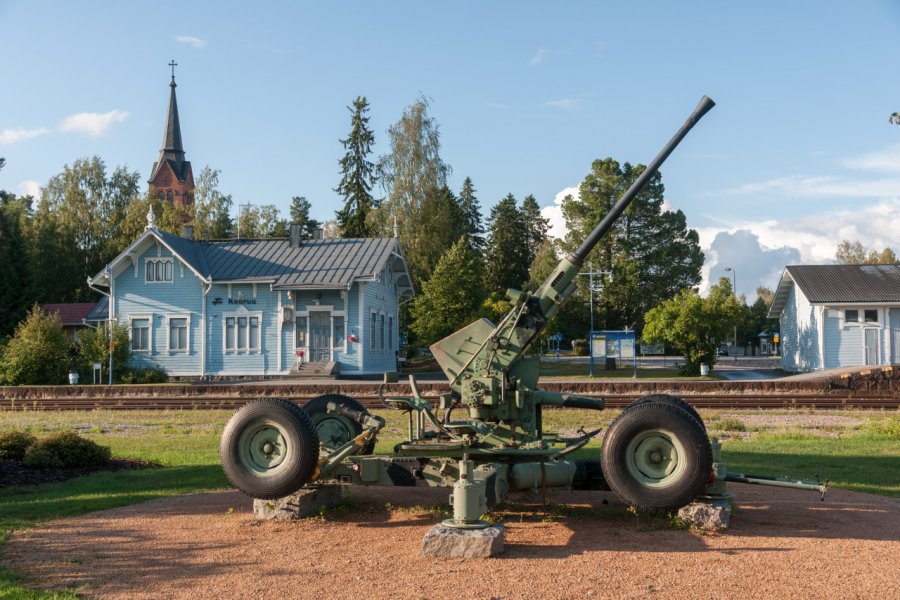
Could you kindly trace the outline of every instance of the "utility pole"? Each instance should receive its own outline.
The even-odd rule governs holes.
[[[727,272],[731,272],[733,279],[733,292],[736,302],[737,300],[736,277],[736,270],[731,267],[726,267],[725,270]],[[734,329],[734,361],[737,362],[737,328],[735,322]]]

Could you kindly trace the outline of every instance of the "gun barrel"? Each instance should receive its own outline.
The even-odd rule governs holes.
[[[570,256],[570,260],[580,266],[590,252],[655,173],[671,153],[688,133],[705,114],[716,105],[708,96],[703,96],[693,112],[678,131],[622,196],[586,239],[581,244],[577,250]]]

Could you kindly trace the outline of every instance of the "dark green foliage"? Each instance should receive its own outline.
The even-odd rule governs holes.
[[[484,236],[485,230],[482,221],[482,216],[479,203],[475,193],[475,189],[472,181],[470,177],[466,177],[458,198],[458,202],[462,212],[463,228],[463,234],[470,246],[480,252],[483,251],[486,243]]]
[[[169,378],[165,369],[159,368],[136,368],[134,369],[127,369],[123,372],[120,378],[120,382],[124,384],[153,384],[166,383]]]
[[[348,137],[340,141],[346,151],[345,156],[340,159],[341,180],[335,191],[344,198],[344,207],[335,213],[343,237],[348,238],[372,237],[373,233],[368,223],[369,214],[378,205],[370,192],[376,180],[374,171],[375,165],[367,159],[375,139],[368,125],[369,119],[367,115],[369,104],[364,95],[355,99],[352,107],[348,107],[352,114],[351,123],[351,131]]]
[[[19,461],[23,459],[28,448],[34,444],[37,440],[35,436],[26,432],[14,430],[0,432],[0,460],[10,460]]]
[[[30,197],[18,198],[0,189],[0,338],[9,335],[13,332],[15,326],[25,315],[33,293],[30,277],[28,243],[24,230],[28,225],[32,215],[32,202]]]
[[[60,323],[58,314],[48,314],[35,305],[24,320],[16,328],[14,336],[5,347],[0,362],[0,381],[8,385],[49,385],[65,383],[69,358],[69,342]]]
[[[587,339],[573,339],[572,342],[572,350],[574,355],[579,356],[589,356],[590,353],[589,348],[589,344]]]
[[[101,446],[70,431],[62,431],[51,435],[32,444],[25,453],[23,460],[24,465],[31,468],[69,468],[99,466],[107,464],[110,460],[111,453],[108,447]]]
[[[415,298],[410,313],[414,319],[411,328],[422,344],[430,345],[475,320],[483,299],[481,258],[469,245],[464,238],[459,238],[457,242],[441,257],[436,266],[432,277],[424,285],[421,293]]]
[[[78,354],[76,368],[79,373],[81,383],[89,383],[93,380],[92,365],[99,362],[102,367],[101,374],[103,383],[107,382],[108,375],[110,346],[108,330],[104,328],[86,328],[79,333],[78,340]],[[114,327],[113,340],[113,375],[115,380],[120,380],[122,376],[127,370],[127,365],[132,355],[130,337],[128,327],[123,324],[119,324]]]
[[[528,195],[523,200],[521,208],[522,219],[525,227],[525,237],[527,252],[527,257],[529,268],[534,261],[541,246],[547,238],[547,233],[549,229],[549,220],[542,217],[540,207],[533,195]]]
[[[701,279],[700,270],[704,261],[696,231],[687,229],[684,213],[663,210],[664,189],[660,174],[656,173],[590,254],[594,269],[613,273],[613,281],[606,284],[595,301],[606,322],[598,325],[609,330],[628,326],[641,331],[646,313],[650,308],[676,295],[680,290],[698,285]],[[609,211],[622,194],[645,169],[643,165],[620,164],[611,158],[594,161],[591,171],[579,187],[580,198],[567,197],[561,205],[569,231],[564,244],[565,251],[573,251]],[[587,300],[586,279],[580,278],[580,295]]]
[[[733,326],[740,317],[741,307],[732,292],[731,282],[723,277],[712,288],[708,297],[703,298],[693,289],[682,290],[675,298],[666,301],[648,312],[642,338],[649,343],[667,343],[683,354],[686,359],[681,373],[688,376],[699,375],[701,362],[713,366],[716,361],[715,351],[718,344],[730,337]]]
[[[316,220],[310,217],[311,204],[304,196],[293,196],[290,208],[290,217],[292,223],[300,225],[301,231],[301,237],[304,239],[310,239],[313,235],[313,230],[320,227],[320,223]]]
[[[485,274],[486,285],[489,291],[505,294],[507,289],[521,289],[528,280],[530,263],[528,253],[528,236],[526,223],[513,195],[509,194],[491,209],[489,221],[489,233]]]

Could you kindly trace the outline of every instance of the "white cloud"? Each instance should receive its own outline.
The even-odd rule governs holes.
[[[881,172],[900,172],[900,144],[896,144],[886,148],[842,161],[845,166],[852,169],[863,170],[869,170]]]
[[[49,133],[51,130],[44,128],[28,129],[20,128],[16,128],[14,129],[6,129],[0,132],[0,145],[8,145],[24,141]]]
[[[194,48],[203,48],[208,44],[207,40],[202,39],[195,36],[185,35],[177,35],[175,38],[176,41],[193,47]]]
[[[529,64],[535,66],[543,63],[546,59],[552,52],[544,48],[539,48],[533,57],[530,59]]]
[[[900,179],[891,178],[868,180],[858,180],[828,176],[809,176],[794,175],[756,182],[751,182],[738,187],[709,194],[714,195],[728,194],[730,195],[765,194],[812,198],[832,197],[883,198],[900,193]]]
[[[710,270],[716,278],[721,274],[716,271],[728,266],[739,267],[726,262],[743,263],[742,270],[752,276],[741,285],[741,271],[738,271],[738,287],[752,299],[752,290],[758,285],[775,286],[781,269],[788,264],[820,264],[833,262],[836,246],[843,239],[860,240],[864,246],[879,249],[890,247],[896,251],[900,250],[900,229],[896,225],[900,220],[900,196],[865,205],[855,205],[852,210],[833,211],[781,221],[771,220],[742,223],[729,228],[698,228],[701,248],[707,253],[702,290],[708,289]],[[756,249],[749,244],[743,234],[752,235],[758,244]],[[759,277],[753,281],[754,274]]]
[[[562,99],[545,102],[544,105],[545,106],[556,108],[564,110],[574,110],[578,108],[581,104],[583,100],[579,99],[564,98]]]
[[[62,120],[59,125],[59,130],[68,133],[72,132],[83,133],[96,137],[104,135],[112,124],[124,121],[128,117],[128,112],[116,109],[105,113],[92,113],[84,112],[71,115]]]
[[[576,199],[580,198],[578,186],[571,186],[563,189],[555,195],[553,204],[541,209],[542,217],[548,219],[550,227],[548,233],[551,237],[561,239],[567,234],[567,230],[564,218],[562,212],[562,201],[566,196],[571,195]]]
[[[32,180],[24,180],[18,184],[19,196],[31,196],[37,199],[40,195],[40,191],[41,187],[38,181]]]

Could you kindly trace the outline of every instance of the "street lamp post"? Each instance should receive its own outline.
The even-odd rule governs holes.
[[[733,281],[733,293],[736,301],[737,301],[736,278],[736,270],[731,267],[726,267],[724,270],[732,273]],[[737,328],[735,322],[733,336],[734,334],[734,361],[737,362]]]

